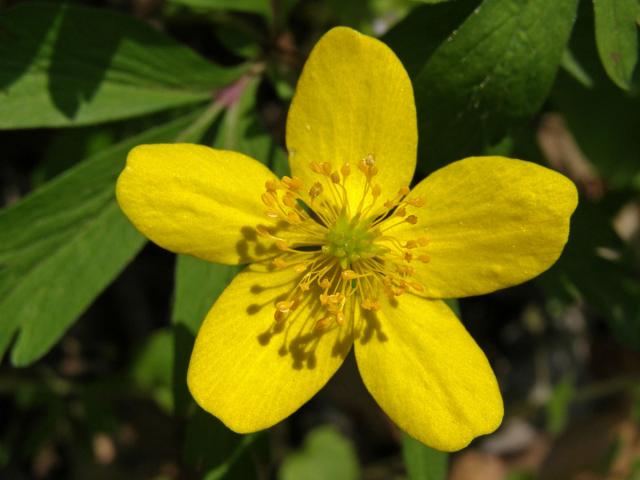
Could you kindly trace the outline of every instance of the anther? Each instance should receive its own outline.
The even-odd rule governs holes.
[[[326,290],[331,287],[331,282],[325,277],[318,282],[320,287],[325,290]]]
[[[280,250],[284,251],[288,251],[290,247],[289,248],[289,244],[285,241],[280,239],[275,242],[276,247]]]
[[[331,165],[327,162],[322,162],[320,165],[321,169],[321,173],[328,176],[331,174]]]
[[[323,172],[321,164],[317,162],[311,162],[310,165],[311,170],[315,173],[320,174],[324,173]]]
[[[283,260],[282,258],[278,257],[277,257],[272,261],[272,265],[276,268],[281,269],[288,267],[288,263]]]
[[[401,196],[406,196],[410,191],[409,187],[405,186],[404,186],[399,189],[398,194]]]
[[[258,225],[255,229],[258,235],[265,237],[267,237],[271,236],[271,234],[267,228],[263,225]]]
[[[403,207],[399,207],[396,211],[394,215],[399,217],[403,217],[406,216],[406,209]]]
[[[375,159],[373,155],[372,154],[368,154],[362,161],[364,165],[368,167],[372,167],[375,166]]]
[[[418,258],[419,261],[425,263],[429,263],[431,259],[429,255],[423,254],[424,255],[420,255]]]
[[[415,225],[416,224],[418,220],[417,216],[413,215],[409,215],[405,220],[407,222],[413,225]]]
[[[330,317],[324,317],[316,322],[314,326],[314,330],[319,331],[323,330],[328,326],[330,319]]]
[[[340,175],[337,173],[339,172],[332,172],[330,176],[331,180],[334,184],[336,184],[340,183]]]
[[[295,199],[291,193],[287,191],[287,193],[283,198],[282,200],[285,205],[291,208],[293,208],[296,206]]]
[[[381,193],[381,189],[380,185],[377,184],[373,186],[371,194],[375,198],[379,197]]]
[[[274,192],[277,190],[278,182],[275,180],[270,179],[265,182],[265,186],[266,190],[270,192]]]
[[[379,310],[380,309],[380,305],[378,301],[374,299],[369,298],[365,298],[361,303],[360,305],[363,309],[373,311]]]
[[[290,190],[295,191],[299,190],[302,186],[303,183],[302,180],[297,177],[293,177],[291,178],[287,176],[282,177],[282,181]]]
[[[305,271],[307,269],[308,265],[309,264],[304,263],[300,263],[295,266],[294,269],[297,273],[301,273]]]
[[[267,192],[263,193],[261,197],[263,202],[266,206],[273,207],[275,204],[275,197],[274,193],[270,192]]]
[[[276,303],[276,309],[284,313],[287,313],[292,309],[293,303],[292,301],[281,301]]]
[[[312,185],[312,186],[309,191],[309,196],[313,199],[317,198],[320,194],[322,194],[323,190],[322,183],[321,185],[318,181]]]
[[[408,204],[418,208],[424,206],[425,202],[424,198],[419,197],[415,197],[417,198],[410,199],[406,201]]]
[[[346,281],[352,280],[358,277],[358,275],[355,271],[348,269],[347,270],[343,270],[341,274],[341,278]]]
[[[341,168],[341,172],[344,178],[348,177],[349,176],[351,171],[350,164],[348,163],[344,163]]]
[[[368,179],[370,179],[377,174],[378,170],[375,164],[375,160],[372,154],[368,154],[365,158],[362,159],[359,165],[359,169],[366,175]]]
[[[302,222],[302,220],[299,214],[294,211],[289,211],[287,214],[287,219],[290,223],[294,224],[298,224]]]

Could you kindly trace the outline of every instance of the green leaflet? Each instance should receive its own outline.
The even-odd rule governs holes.
[[[402,441],[402,450],[404,462],[407,470],[409,480],[444,480],[447,478],[448,464],[448,454],[430,448],[403,432]]]
[[[401,60],[410,77],[414,79],[432,55],[451,35],[474,10],[480,4],[480,0],[455,0],[436,5],[421,5],[416,8],[400,22],[382,37],[383,41],[388,44]]]
[[[428,159],[430,169],[471,154],[475,154],[504,137],[507,127],[533,115],[540,109],[549,92],[575,19],[577,0],[541,0],[533,2],[517,0],[485,0],[449,38],[439,46],[414,78],[414,83],[421,135],[420,154]]]
[[[356,480],[360,477],[358,460],[353,445],[334,428],[327,426],[317,428],[309,433],[305,439],[303,447],[298,451],[286,457],[282,465],[278,476],[279,480],[295,480],[299,479],[314,480],[330,479],[335,480]]]
[[[613,82],[625,91],[630,88],[633,74],[638,58],[638,35],[636,23],[636,18],[638,7],[636,0],[593,0],[595,19],[596,42],[600,58],[607,73]]]
[[[127,152],[134,146],[143,143],[170,141],[196,118],[193,114],[163,126],[155,128],[94,155],[43,186],[12,207],[0,212],[0,354],[4,354],[14,334],[19,333],[11,355],[12,363],[17,366],[26,365],[36,360],[46,353],[72,323],[140,250],[145,241],[118,209],[114,195],[114,181],[124,165]]]
[[[85,125],[126,118],[205,101],[211,97],[213,91],[237,78],[241,71],[237,69],[224,69],[207,61],[188,48],[130,16],[107,9],[97,9],[53,3],[21,5],[0,13],[0,129],[9,129]]]

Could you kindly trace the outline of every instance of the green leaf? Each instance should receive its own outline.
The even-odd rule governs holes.
[[[261,120],[256,114],[258,110],[257,101],[257,91],[259,84],[259,78],[244,77],[245,81],[242,85],[241,93],[227,111],[213,144],[214,147],[239,151],[265,164],[278,175],[283,175],[287,173],[288,167],[286,154],[267,131]]]
[[[549,92],[568,39],[576,14],[577,0],[485,0],[451,37],[440,45],[414,79],[419,125],[421,133],[421,157],[426,157],[431,168],[471,154],[476,154],[488,145],[494,144],[505,136],[508,127],[533,115],[540,109]]]
[[[621,88],[626,90],[630,88],[634,70],[638,59],[638,36],[636,22],[636,17],[638,9],[637,0],[593,0],[595,20],[595,29],[598,52],[605,69],[612,81]]]
[[[407,470],[409,480],[444,480],[447,478],[448,464],[448,454],[430,448],[403,432],[402,441],[402,450],[404,462]]]
[[[257,478],[254,463],[247,455],[260,440],[261,434],[239,435],[226,428],[220,421],[203,410],[198,408],[192,416],[186,426],[183,448],[183,456],[186,463],[201,472],[207,472],[199,477],[208,480],[213,480],[225,478]]]
[[[229,282],[238,271],[240,267],[234,266],[215,264],[193,257],[182,255],[178,255],[176,265],[174,302],[172,316],[172,323],[185,326],[189,333],[195,337],[202,321],[215,300],[222,292]]]
[[[598,57],[593,26],[594,11],[587,4],[581,10],[572,35],[570,48],[575,59],[589,79],[589,84],[585,85],[577,79],[569,77],[566,72],[561,71],[554,86],[551,97],[554,107],[562,113],[568,128],[588,161],[596,167],[598,175],[609,188],[629,188],[640,179],[640,137],[637,133],[640,129],[640,96],[632,95],[620,89],[610,81]],[[614,128],[604,128],[605,124]]]
[[[202,10],[227,10],[252,13],[255,13],[270,17],[272,13],[270,0],[167,0],[171,4],[185,6],[195,9]]]
[[[19,330],[19,335],[12,350],[11,361],[17,366],[29,364],[44,355],[72,323],[126,265],[142,247],[145,240],[133,227],[120,211],[114,196],[114,181],[123,167],[127,152],[137,144],[170,141],[194,120],[195,115],[189,115],[120,143],[84,161],[43,186],[15,205],[0,213],[0,355],[4,354],[10,341]]]
[[[171,412],[173,408],[172,381],[172,374],[174,358],[174,348],[172,332],[168,329],[162,329],[150,336],[135,358],[132,368],[131,376],[136,386],[141,390],[149,393],[159,406],[167,412]]]
[[[570,49],[566,49],[561,60],[561,65],[564,70],[583,86],[587,88],[592,88],[594,84],[593,80],[574,56]]]
[[[547,416],[547,431],[555,435],[562,433],[568,422],[569,410],[571,403],[575,396],[575,382],[572,376],[566,376],[555,385],[551,396],[546,406]]]
[[[233,449],[218,466],[208,471],[203,480],[221,480],[227,478],[247,478],[248,473],[244,473],[244,475],[240,476],[237,471],[239,468],[244,466],[244,471],[251,470],[247,467],[251,464],[238,465],[238,460],[246,453],[253,444],[259,434],[250,434],[242,437],[235,443]],[[229,475],[230,471],[235,467],[236,475]],[[255,471],[251,472],[255,474]]]
[[[227,84],[239,76],[239,69],[225,69],[210,63],[188,48],[132,17],[105,8],[96,9],[64,4],[25,4],[0,13],[0,129],[85,125],[125,118],[206,101],[215,89]]]
[[[383,41],[388,44],[401,60],[411,78],[415,78],[438,47],[447,41],[464,20],[470,15],[479,4],[481,0],[456,0],[456,1],[439,4],[420,6],[414,9],[401,21],[382,37]]]
[[[311,480],[322,480],[326,479],[339,480],[355,480],[360,478],[358,461],[353,444],[332,427],[325,426],[317,428],[308,434],[301,449],[285,458],[279,472],[278,479],[283,480],[296,480],[300,479]]]

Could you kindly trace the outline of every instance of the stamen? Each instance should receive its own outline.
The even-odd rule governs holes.
[[[289,269],[299,276],[296,285],[287,297],[274,303],[274,321],[279,324],[297,321],[296,307],[310,298],[321,308],[320,319],[313,324],[313,330],[320,331],[341,326],[351,321],[352,309],[357,307],[374,312],[380,309],[383,294],[393,299],[407,292],[422,293],[426,287],[415,279],[415,262],[427,263],[431,260],[425,249],[429,242],[426,236],[398,239],[391,232],[401,224],[417,225],[418,218],[413,209],[421,208],[426,203],[422,197],[406,198],[410,191],[406,185],[383,201],[379,198],[385,193],[383,187],[372,179],[379,173],[374,154],[369,152],[358,163],[355,175],[348,161],[335,168],[328,161],[310,162],[309,169],[318,179],[306,186],[300,178],[284,176],[281,180],[267,180],[261,198],[267,217],[277,221],[274,227],[259,225],[255,227],[256,234],[274,243],[276,255],[268,261],[272,268],[279,270]],[[354,210],[349,203],[349,189],[356,185],[363,185],[359,202]],[[359,174],[364,176],[364,184],[357,180],[350,184],[352,176]]]

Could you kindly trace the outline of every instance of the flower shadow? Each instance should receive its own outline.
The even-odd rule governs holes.
[[[273,316],[276,310],[276,304],[287,299],[290,292],[301,278],[301,274],[293,274],[285,281],[280,280],[274,283],[274,277],[266,265],[253,265],[247,268],[254,270],[261,269],[265,279],[254,282],[248,290],[246,312],[249,317],[261,318],[261,323],[268,325],[256,337],[256,341],[265,348],[275,348],[279,357],[290,359],[292,369],[296,370],[317,368],[318,362],[322,362],[322,357],[326,355],[345,359],[353,343],[352,324],[346,322],[342,325],[332,324],[324,328],[318,328],[318,321],[327,314],[319,299],[322,292],[319,287],[313,286],[300,297],[298,306],[281,321],[276,321]]]
[[[389,340],[388,336],[383,330],[383,322],[381,322],[380,317],[381,313],[377,311],[366,310],[362,309],[361,312],[359,324],[357,325],[356,332],[360,344],[364,345],[372,341],[385,342]],[[390,301],[390,305],[395,308],[397,305],[397,301]]]

